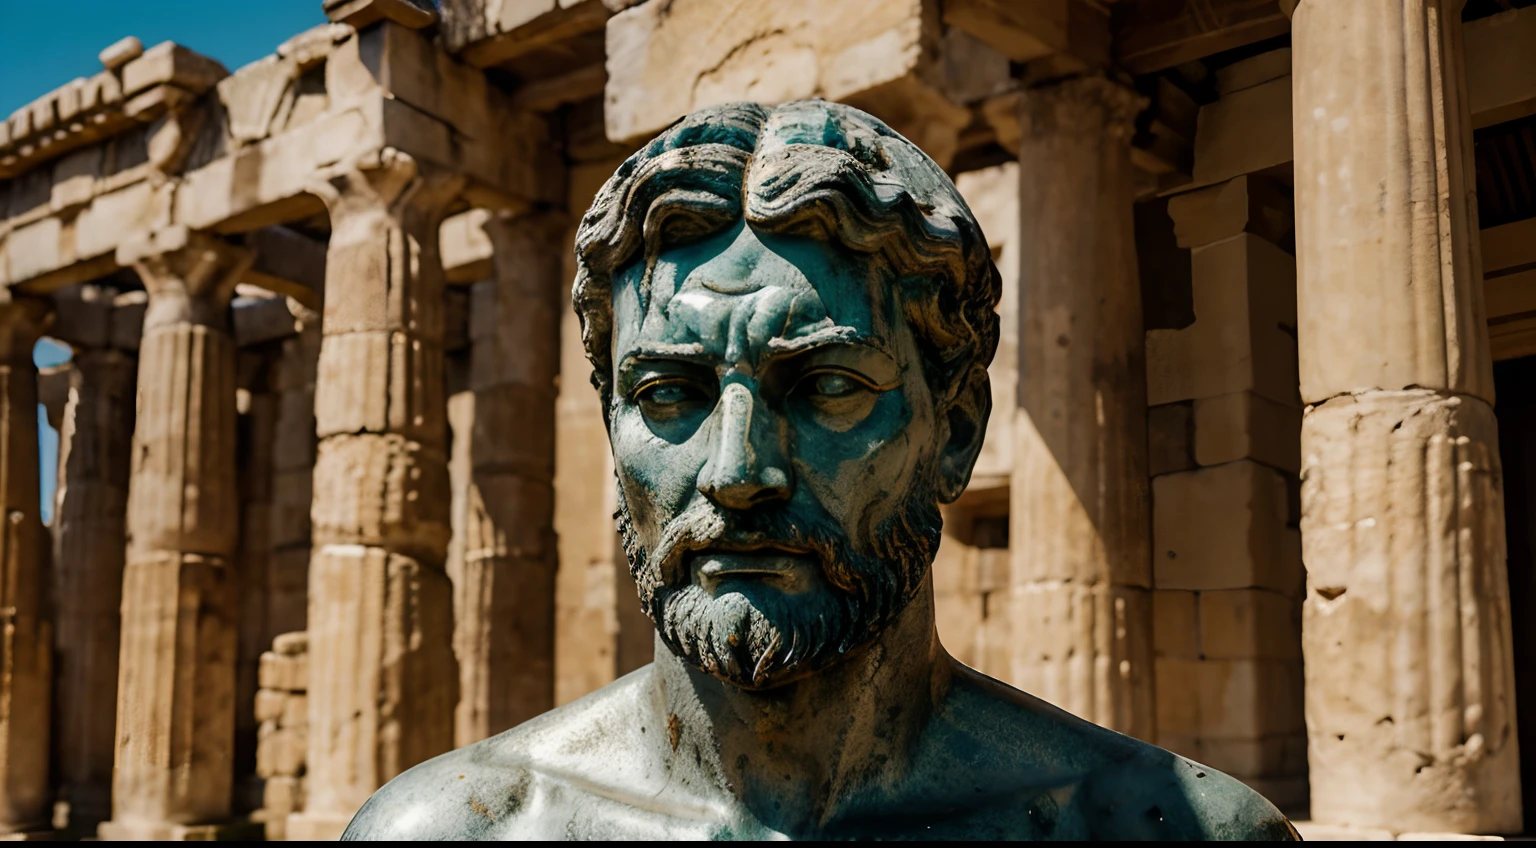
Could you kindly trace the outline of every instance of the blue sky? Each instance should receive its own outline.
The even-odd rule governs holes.
[[[137,36],[148,47],[169,39],[218,60],[232,71],[271,52],[290,36],[325,21],[320,0],[257,0],[253,2],[221,2],[217,0],[0,0],[0,120],[43,94],[75,78],[101,71],[97,55],[103,48],[128,35]],[[39,409],[43,512],[45,521],[50,516],[55,482],[58,440]],[[35,360],[40,367],[67,361],[69,351],[44,339],[35,352]]]
[[[168,39],[221,61],[232,71],[271,52],[289,36],[325,21],[320,0],[257,0],[253,2],[221,2],[217,0],[0,0],[0,117],[76,77],[87,76],[102,70],[96,56],[103,48],[125,36],[135,35],[148,47]]]

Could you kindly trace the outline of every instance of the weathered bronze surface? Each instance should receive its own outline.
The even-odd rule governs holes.
[[[1089,723],[956,663],[937,640],[930,569],[941,531],[938,505],[961,495],[980,448],[991,406],[987,367],[997,343],[998,277],[979,227],[945,174],[914,146],[862,111],[809,100],[772,109],[743,103],[701,110],[678,123],[625,162],[600,193],[578,232],[576,302],[610,432],[619,484],[619,524],[643,605],[658,627],[656,662],[574,703],[410,770],[381,789],[352,820],[347,839],[786,838],[1292,839],[1295,833],[1274,806],[1233,778]]]

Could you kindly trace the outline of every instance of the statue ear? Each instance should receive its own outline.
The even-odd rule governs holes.
[[[966,374],[962,375],[953,401],[945,413],[945,437],[939,460],[937,485],[939,498],[942,503],[952,503],[963,493],[968,484],[981,449],[992,404],[988,371],[979,364],[973,364]]]

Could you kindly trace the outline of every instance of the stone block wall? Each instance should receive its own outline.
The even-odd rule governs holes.
[[[937,628],[944,645],[956,659],[988,675],[1008,681],[1011,670],[1011,632],[1007,610],[1010,564],[1008,539],[1007,489],[968,493],[966,500],[944,510],[944,535],[933,568]]]
[[[274,639],[271,650],[261,654],[259,669],[259,689],[254,703],[258,723],[257,774],[264,782],[262,809],[253,814],[252,819],[264,824],[266,840],[285,840],[288,815],[304,810],[308,714],[307,684],[308,678],[308,640],[306,631],[280,634]]]
[[[1157,698],[1157,744],[1242,779],[1284,808],[1306,801],[1307,748],[1303,707],[1300,619],[1304,582],[1298,526],[1301,410],[1297,372],[1295,267],[1290,193],[1283,174],[1264,175],[1243,174],[1172,197],[1167,204],[1179,247],[1190,250],[1193,321],[1182,327],[1153,329],[1147,335],[1148,438],[1153,508],[1154,640]],[[1195,171],[1212,174],[1223,161],[1202,170],[1201,156],[1217,157],[1225,148],[1219,139],[1223,99],[1203,109]],[[1240,89],[1221,92],[1224,100],[1242,94]],[[1266,53],[1253,62],[1274,64]]]

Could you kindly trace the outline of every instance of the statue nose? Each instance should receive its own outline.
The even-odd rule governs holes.
[[[725,508],[741,510],[771,501],[787,499],[790,495],[790,477],[777,432],[765,410],[759,409],[759,401],[744,384],[730,384],[723,391],[717,408],[713,446],[710,455],[698,477],[697,489],[716,504]]]

